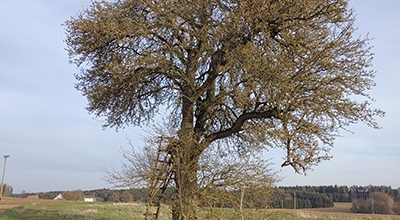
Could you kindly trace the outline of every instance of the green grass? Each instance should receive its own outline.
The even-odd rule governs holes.
[[[0,214],[0,219],[3,220],[77,220],[114,220],[137,219],[143,219],[143,214],[145,210],[145,204],[133,203],[107,203],[97,202],[93,203],[75,202],[45,201],[43,202],[37,202],[20,206],[9,210]],[[160,214],[161,220],[169,219],[168,215],[169,211],[163,207]]]
[[[35,202],[17,207],[0,214],[0,220],[123,220],[127,219],[140,220],[144,219],[144,213],[147,205],[140,203],[118,203],[96,202],[92,203],[60,201],[42,201]],[[317,219],[324,220],[332,218],[320,217],[308,218],[300,217],[292,213],[282,211],[249,209],[245,209],[244,214],[244,220],[258,220],[262,219],[279,220],[294,220]],[[237,210],[233,209],[218,208],[210,209],[199,208],[198,213],[198,220],[241,220],[241,217]],[[161,211],[159,220],[164,220],[171,219],[171,215],[168,206],[163,206]],[[355,218],[351,217],[351,219],[361,219],[359,218]],[[373,217],[367,219],[375,219]],[[340,218],[334,218],[337,220]]]
[[[0,220],[76,220],[122,220],[129,219],[140,220],[144,219],[145,204],[135,203],[106,203],[100,202],[90,203],[78,202],[56,201],[42,201],[28,204],[17,207],[0,214]],[[222,219],[233,220],[241,220],[240,214],[236,211],[232,209],[217,208],[213,209],[198,209],[198,220],[218,220]],[[289,213],[265,211],[261,210],[247,210],[243,213],[246,220],[273,219],[301,219]],[[171,218],[170,211],[167,207],[162,207],[160,215],[160,220],[166,220]]]

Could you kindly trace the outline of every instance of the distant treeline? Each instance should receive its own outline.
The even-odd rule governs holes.
[[[96,201],[107,202],[107,201],[114,202],[118,202],[116,198],[117,196],[119,201],[121,196],[122,195],[128,193],[132,195],[132,202],[146,202],[149,194],[149,190],[145,188],[137,189],[134,188],[130,189],[103,189],[87,190],[85,191],[77,190],[73,192],[83,192],[84,195],[90,195],[95,197]],[[39,199],[52,199],[59,194],[64,194],[68,192],[64,191],[54,191],[35,193],[27,193],[23,191],[21,194],[12,194],[13,197],[25,198],[30,195],[39,195]],[[166,194],[172,194],[172,191],[167,189]]]
[[[294,207],[297,209],[314,208],[318,208],[333,207],[334,203],[331,198],[323,194],[317,193],[317,192],[286,189],[279,188],[271,201],[270,207],[274,208],[278,208],[293,209]]]
[[[389,186],[339,186],[335,185],[333,186],[306,186],[284,187],[278,187],[267,198],[257,199],[246,192],[244,198],[244,206],[250,207],[245,204],[250,204],[256,208],[262,208],[266,207],[277,208],[286,208],[293,209],[295,205],[297,209],[310,208],[333,207],[334,202],[351,202],[356,199],[366,199],[374,192],[384,192],[394,199],[394,201],[400,203],[400,189],[393,189]],[[84,195],[90,195],[95,197],[96,201],[105,202],[147,202],[149,191],[147,188],[132,188],[130,189],[101,189],[82,191]],[[28,193],[24,192],[13,196],[18,197],[26,197],[33,194],[39,195],[39,199],[51,199],[60,193],[66,193],[61,191],[50,191],[52,192],[34,193]],[[232,204],[226,203],[222,204],[214,203],[218,207],[232,207],[237,206],[240,193],[239,191],[231,191],[222,193],[226,195],[230,194],[238,199],[232,200]],[[173,193],[174,188],[168,188],[165,193],[163,199],[163,203],[170,203]],[[201,198],[200,203],[204,205]]]
[[[342,186],[333,185],[329,186],[307,186],[285,187],[280,187],[278,188],[288,192],[296,191],[297,192],[313,192],[323,194],[330,198],[334,202],[351,202],[355,199],[367,199],[371,193],[376,192],[383,192],[387,194],[396,200],[400,194],[400,189],[392,189],[391,186],[352,186],[350,187],[346,186]]]

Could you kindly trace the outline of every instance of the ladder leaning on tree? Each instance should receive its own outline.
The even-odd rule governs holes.
[[[149,181],[149,198],[148,198],[146,211],[144,214],[145,216],[145,220],[149,219],[149,216],[154,216],[154,220],[158,220],[162,199],[164,194],[173,175],[172,166],[172,159],[169,153],[162,144],[163,139],[164,138],[160,137],[160,143],[158,148],[157,155],[153,162],[153,167],[151,167],[151,177]],[[157,207],[155,212],[152,211],[152,207]]]

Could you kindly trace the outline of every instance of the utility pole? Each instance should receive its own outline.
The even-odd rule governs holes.
[[[372,214],[375,214],[374,200],[374,194],[372,191],[371,195],[372,199],[371,203],[373,203],[371,205],[373,206],[371,208]]]
[[[293,195],[294,203],[294,209],[296,209],[296,192],[294,190],[294,197]]]
[[[5,174],[6,162],[7,158],[11,156],[9,155],[4,155],[4,159],[5,157],[4,162],[3,173],[1,187],[0,196],[0,200],[2,200],[3,191],[4,181]]]
[[[240,207],[241,219],[244,220],[243,210],[243,206],[244,192],[244,185],[242,182],[241,187],[241,192],[240,203]]]

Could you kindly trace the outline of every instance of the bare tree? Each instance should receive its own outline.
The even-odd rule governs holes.
[[[368,199],[362,200],[353,200],[351,209],[353,212],[362,213],[386,214],[391,214],[393,213],[394,201],[389,195],[383,192],[372,192]]]
[[[372,99],[366,92],[374,86],[374,71],[369,69],[372,56],[367,38],[353,38],[355,17],[346,0],[244,0],[192,0],[188,1],[120,0],[111,2],[94,2],[90,7],[65,23],[67,36],[67,49],[73,63],[82,68],[82,72],[76,75],[78,82],[76,86],[88,100],[88,111],[98,117],[106,117],[104,126],[118,129],[128,125],[140,126],[150,123],[160,110],[168,112],[172,129],[177,131],[164,150],[170,157],[176,194],[173,209],[173,219],[196,219],[199,161],[203,153],[212,146],[235,146],[237,151],[254,151],[267,147],[281,148],[287,153],[281,166],[292,166],[296,172],[303,173],[312,166],[330,158],[328,153],[339,130],[359,121],[378,129],[374,117],[383,115],[382,111],[368,107]]]
[[[5,184],[3,186],[3,195],[1,196],[6,197],[12,194],[13,192],[13,187],[11,185]]]
[[[114,170],[116,169],[109,170],[105,167],[102,167],[106,174],[103,179],[116,187],[144,187],[148,185],[151,178],[155,175],[155,171],[152,169],[155,165],[156,161],[157,149],[151,139],[147,139],[147,144],[141,149],[135,149],[135,146],[129,141],[131,148],[128,150],[121,150],[123,158],[122,163],[122,167],[120,171]]]
[[[77,190],[73,191],[68,191],[63,193],[62,195],[63,199],[67,200],[78,201],[84,201],[84,193],[80,190]]]
[[[133,195],[127,191],[125,191],[123,192],[122,193],[120,197],[122,203],[123,202],[128,203],[133,201]]]
[[[119,193],[115,192],[114,192],[109,196],[107,201],[110,202],[120,202],[120,197]]]
[[[222,195],[226,192],[230,192],[235,190],[239,190],[243,187],[250,189],[249,193],[253,191],[254,197],[262,197],[258,201],[268,198],[271,192],[271,188],[279,179],[278,175],[270,167],[271,163],[267,160],[261,159],[261,152],[243,152],[239,153],[234,147],[213,145],[205,151],[199,159],[197,175],[197,195],[201,197],[202,203],[211,208],[218,204],[229,204],[230,207],[233,204],[238,204],[238,197],[231,193],[228,195]],[[158,136],[153,136],[145,139],[146,145],[142,148],[135,147],[130,140],[129,142],[131,147],[129,150],[122,150],[123,159],[122,162],[122,167],[121,171],[104,169],[106,173],[103,179],[117,187],[139,187],[150,186],[149,180],[153,179],[160,175],[164,176],[168,170],[164,170],[160,174],[160,167],[157,161],[157,152],[159,148],[167,147],[169,142],[166,137],[167,133],[163,133]],[[170,182],[168,186],[175,187],[174,182]]]

